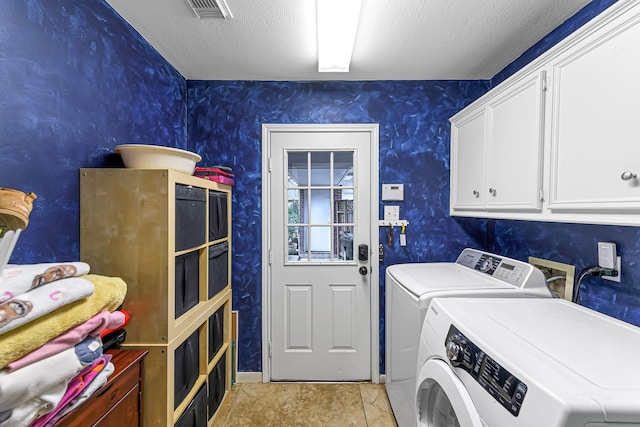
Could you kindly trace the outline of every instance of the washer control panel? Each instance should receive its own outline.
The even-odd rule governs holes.
[[[522,406],[527,390],[527,385],[512,374],[463,335],[455,326],[451,325],[445,342],[446,354],[451,364],[455,367],[460,368],[467,372],[498,402],[513,415],[517,417]]]
[[[524,287],[531,276],[531,272],[534,267],[527,263],[503,257],[472,249],[466,248],[460,255],[456,261],[456,263],[483,273],[504,281],[518,287]]]

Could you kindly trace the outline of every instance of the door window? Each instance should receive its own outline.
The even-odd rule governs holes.
[[[341,263],[353,262],[354,256],[353,243],[356,227],[354,216],[355,203],[354,196],[354,151],[287,151],[286,156],[286,171],[287,181],[285,186],[286,198],[286,238],[285,257],[286,263],[333,262]]]

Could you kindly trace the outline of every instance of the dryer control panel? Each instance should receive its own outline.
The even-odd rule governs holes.
[[[531,274],[535,268],[527,263],[520,261],[476,250],[467,248],[459,256],[455,263],[480,272],[501,280],[518,287],[537,287],[546,288],[543,275],[540,276]]]
[[[453,366],[465,370],[497,401],[514,416],[518,416],[527,391],[526,384],[513,375],[461,333],[455,326],[451,324],[445,343],[447,357]]]

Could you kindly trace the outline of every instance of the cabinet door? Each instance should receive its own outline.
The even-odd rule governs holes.
[[[637,101],[640,97],[640,85],[638,81],[640,74],[640,4],[636,4],[626,13],[577,44],[553,64],[553,77],[551,193],[550,209],[554,211],[586,211],[635,212],[640,211],[640,180],[631,176],[640,174],[640,146],[637,129],[638,115]],[[621,177],[627,171],[632,173],[625,176],[626,180]]]
[[[486,204],[488,210],[538,211],[541,209],[542,163],[543,130],[544,120],[544,94],[543,83],[546,75],[541,71],[529,75],[508,86],[488,102],[487,110],[487,135]]]
[[[451,205],[453,210],[474,210],[483,209],[485,197],[484,184],[485,140],[485,107],[480,107],[461,117],[452,121],[451,166]]]

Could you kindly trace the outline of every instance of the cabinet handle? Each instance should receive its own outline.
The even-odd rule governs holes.
[[[634,180],[637,179],[637,175],[629,171],[626,171],[622,173],[621,178],[624,181]]]
[[[496,194],[497,192],[495,188],[489,188],[489,192],[492,196],[496,196]]]
[[[479,191],[475,190],[474,189],[473,194],[476,198],[478,198],[480,194]]]

